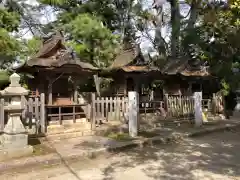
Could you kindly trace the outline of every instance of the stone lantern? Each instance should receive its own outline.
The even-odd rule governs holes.
[[[3,109],[8,112],[9,115],[7,124],[5,125],[4,132],[1,139],[0,153],[4,150],[4,154],[13,157],[20,156],[31,153],[33,152],[33,148],[30,146],[28,146],[28,135],[26,130],[21,120],[21,116],[23,109],[23,108],[21,104],[21,96],[27,96],[29,91],[22,87],[21,86],[19,82],[20,82],[20,76],[15,73],[10,76],[10,85],[2,91],[0,91],[1,95],[5,98],[7,98],[10,100],[9,104]]]

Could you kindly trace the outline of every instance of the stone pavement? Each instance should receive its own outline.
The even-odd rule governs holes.
[[[53,147],[57,152],[50,154],[42,156],[28,157],[8,161],[4,162],[0,162],[0,172],[14,168],[25,167],[37,165],[55,164],[61,162],[65,160],[75,159],[81,157],[94,157],[99,154],[120,149],[121,148],[131,147],[136,146],[142,146],[147,144],[162,143],[168,142],[176,139],[190,136],[194,136],[206,133],[223,130],[228,128],[232,128],[236,126],[240,126],[240,122],[236,120],[227,120],[213,123],[209,123],[200,128],[194,128],[193,125],[187,124],[189,123],[178,125],[180,124],[172,124],[163,126],[161,127],[155,128],[150,132],[155,132],[156,136],[148,138],[144,137],[140,137],[134,140],[120,141],[105,137],[99,136],[89,136],[69,139],[61,141],[54,142],[45,140],[46,145]]]
[[[230,130],[213,133],[205,136],[200,136],[192,138],[186,138],[178,142],[164,145],[163,144],[144,147],[146,148],[134,148],[116,153],[108,153],[100,155],[93,159],[85,158],[79,158],[75,161],[66,161],[62,163],[45,167],[31,167],[24,170],[13,170],[0,174],[0,179],[3,180],[59,180],[131,180],[135,179],[144,180],[223,180],[240,180],[240,143],[239,139],[240,135],[240,127],[237,127]]]

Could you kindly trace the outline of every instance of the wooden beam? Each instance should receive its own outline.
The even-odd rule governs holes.
[[[192,82],[189,82],[189,92],[192,96]]]
[[[44,93],[41,93],[40,98],[40,121],[41,129],[41,133],[45,133],[46,131],[46,122],[45,117],[46,119],[45,108],[45,97]]]
[[[134,84],[134,91],[138,92],[139,94],[139,80],[137,78],[133,78]]]
[[[128,92],[127,91],[127,77],[124,77],[124,97],[126,97]]]

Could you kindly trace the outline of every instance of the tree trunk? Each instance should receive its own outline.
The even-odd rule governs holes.
[[[154,43],[154,47],[158,52],[160,57],[166,57],[167,53],[167,44],[162,36],[161,29],[162,29],[163,19],[163,10],[162,6],[160,7],[155,8],[156,10],[156,18],[154,22],[153,23],[155,27],[155,34]]]
[[[188,23],[187,29],[192,29],[194,28],[194,24],[196,23],[198,15],[198,13],[197,9],[199,4],[199,0],[192,0],[190,11],[190,15]]]
[[[172,28],[171,39],[171,55],[174,57],[178,56],[180,43],[180,16],[179,5],[179,1],[177,0],[172,0],[170,1],[171,9],[171,24]]]

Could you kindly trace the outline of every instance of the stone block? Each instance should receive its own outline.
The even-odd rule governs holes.
[[[28,145],[28,135],[26,134],[14,134],[16,135],[3,134],[2,137],[1,141],[2,143],[2,147],[5,148],[19,148],[24,147]]]

